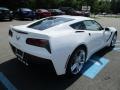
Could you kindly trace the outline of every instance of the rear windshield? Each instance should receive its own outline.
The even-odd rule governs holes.
[[[73,19],[60,17],[51,17],[44,19],[37,22],[27,27],[39,30],[44,30],[57,25],[70,21],[74,20]]]

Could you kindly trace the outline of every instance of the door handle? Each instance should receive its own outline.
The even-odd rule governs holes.
[[[91,33],[89,33],[89,36],[91,36]]]
[[[85,31],[75,31],[75,33],[80,33]]]

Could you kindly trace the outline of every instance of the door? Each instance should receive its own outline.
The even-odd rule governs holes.
[[[86,30],[85,29],[86,33],[90,34],[89,35],[88,40],[89,38],[88,46],[90,53],[93,53],[101,49],[104,45],[104,31],[101,25],[95,21],[93,20],[85,20],[84,22],[83,20],[84,26],[85,24]]]
[[[104,43],[107,43],[109,40],[112,34],[113,33],[109,30],[104,30]]]

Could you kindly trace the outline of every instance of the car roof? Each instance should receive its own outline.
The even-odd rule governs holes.
[[[35,10],[40,10],[47,11],[47,9],[37,9]]]
[[[94,20],[94,19],[87,17],[81,16],[77,16],[65,15],[61,15],[57,16],[54,17],[58,17],[69,18],[76,20],[82,21],[83,20]]]
[[[30,8],[18,8],[21,9],[32,10]]]

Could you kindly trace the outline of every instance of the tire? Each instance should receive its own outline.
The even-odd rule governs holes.
[[[12,21],[14,19],[11,17],[10,16],[9,21]]]
[[[111,39],[110,47],[115,47],[115,45],[117,38],[117,34],[116,32],[113,36],[112,41]]]
[[[76,49],[71,56],[68,63],[66,74],[68,77],[75,77],[81,74],[80,73],[80,72],[82,69],[86,60],[86,51],[84,47],[80,47]]]
[[[34,19],[32,16],[31,20],[33,21]]]

